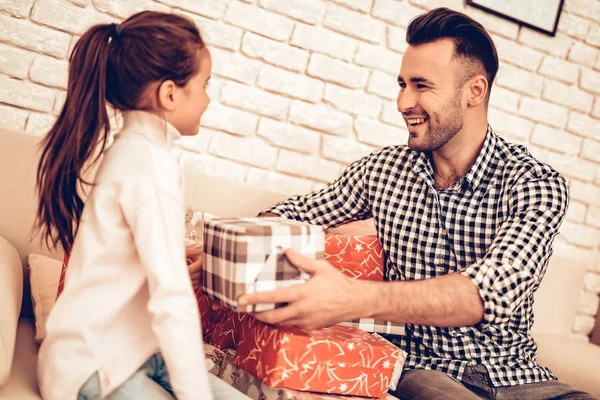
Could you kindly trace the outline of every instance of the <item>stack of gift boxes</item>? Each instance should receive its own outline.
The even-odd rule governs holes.
[[[205,341],[221,349],[236,349],[234,363],[271,387],[313,392],[384,398],[389,388],[393,389],[399,378],[405,358],[405,353],[374,332],[402,334],[403,328],[388,322],[363,319],[309,332],[294,327],[269,325],[254,319],[249,313],[281,307],[285,304],[265,304],[240,307],[236,299],[243,294],[266,291],[293,286],[307,281],[310,277],[289,263],[283,252],[289,247],[312,259],[324,259],[348,276],[358,279],[384,280],[385,259],[383,249],[376,236],[325,234],[320,227],[294,221],[277,218],[215,218],[204,222],[204,260],[202,276],[203,289],[197,295]]]

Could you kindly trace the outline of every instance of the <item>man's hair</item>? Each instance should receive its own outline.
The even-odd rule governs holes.
[[[464,78],[470,79],[476,72],[477,66],[483,67],[489,84],[488,97],[499,66],[497,51],[491,38],[482,25],[465,14],[446,8],[437,8],[413,18],[407,30],[406,40],[409,45],[415,46],[433,42],[447,38],[453,40],[455,47],[455,57],[463,59],[469,67],[464,70],[469,76]]]

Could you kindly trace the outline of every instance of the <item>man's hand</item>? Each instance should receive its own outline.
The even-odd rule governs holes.
[[[240,297],[237,302],[241,305],[264,303],[273,303],[288,302],[287,306],[254,314],[256,318],[266,323],[275,324],[293,325],[306,330],[312,330],[333,325],[337,323],[353,319],[359,316],[356,305],[360,304],[358,299],[360,292],[358,287],[361,283],[346,276],[325,261],[310,259],[290,249],[286,251],[287,258],[293,265],[313,275],[308,282],[291,287],[272,291],[249,294]]]

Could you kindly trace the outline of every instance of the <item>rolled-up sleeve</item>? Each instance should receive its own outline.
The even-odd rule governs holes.
[[[368,219],[372,214],[365,182],[372,156],[366,156],[347,167],[339,178],[331,182],[324,188],[306,195],[292,197],[264,211],[274,213],[282,217],[319,225],[327,229],[342,224],[346,221]]]
[[[492,244],[484,257],[460,272],[466,276],[476,285],[484,305],[483,325],[508,323],[513,312],[521,306],[524,300],[536,290],[545,272],[552,250],[552,244],[564,217],[568,204],[568,190],[564,178],[557,174],[546,177],[533,179],[513,187],[509,201],[510,216],[499,226]]]

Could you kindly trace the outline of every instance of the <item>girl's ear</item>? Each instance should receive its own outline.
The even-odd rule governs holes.
[[[158,104],[160,108],[168,111],[172,111],[176,106],[178,98],[177,93],[177,87],[172,80],[166,80],[160,84],[157,92],[158,94]]]

